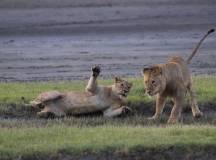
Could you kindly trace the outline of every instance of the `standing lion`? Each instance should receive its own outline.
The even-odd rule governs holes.
[[[155,120],[159,120],[163,110],[165,103],[166,97],[170,97],[174,100],[174,105],[172,109],[171,114],[169,118],[168,123],[177,123],[180,117],[183,103],[183,99],[187,91],[189,92],[192,104],[191,105],[192,113],[194,117],[201,117],[203,114],[199,109],[197,102],[195,93],[193,87],[192,80],[188,65],[195,54],[204,40],[210,33],[214,32],[214,29],[210,29],[204,36],[200,41],[189,57],[186,61],[180,57],[171,57],[167,63],[155,65],[151,67],[145,68],[143,70],[144,82],[144,86],[147,94],[151,96],[156,96],[156,111],[153,117],[149,119]]]
[[[40,94],[35,100],[31,101],[31,105],[34,107],[43,107],[42,111],[41,111],[36,114],[40,117],[48,118],[50,114],[56,117],[63,117],[69,114],[75,115],[95,112],[102,111],[105,117],[113,117],[122,114],[125,110],[129,109],[125,104],[126,98],[133,84],[129,82],[118,77],[115,77],[115,83],[110,86],[99,86],[97,83],[97,78],[100,72],[100,66],[96,66],[92,68],[92,73],[89,81],[86,87],[86,92],[74,92],[74,91],[62,93],[57,91],[51,91]]]

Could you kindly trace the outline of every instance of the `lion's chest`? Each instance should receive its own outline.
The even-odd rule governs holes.
[[[170,85],[166,85],[166,87],[164,93],[165,94],[168,96],[172,96],[175,95],[176,91],[176,86],[173,84],[168,84]]]
[[[90,97],[89,99],[92,105],[93,105],[97,108],[104,109],[110,106],[111,105],[109,99],[108,99],[102,95],[98,94],[100,95],[95,95]]]

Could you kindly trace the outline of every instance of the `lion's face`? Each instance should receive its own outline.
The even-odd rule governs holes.
[[[132,83],[122,79],[118,77],[115,77],[115,82],[113,91],[114,91],[116,95],[117,95],[121,98],[126,98],[128,96],[128,92],[129,93],[132,86]]]
[[[152,66],[154,67],[146,68],[143,69],[144,83],[145,90],[148,95],[153,96],[163,91],[165,87],[164,82],[162,75],[162,69],[158,66]]]

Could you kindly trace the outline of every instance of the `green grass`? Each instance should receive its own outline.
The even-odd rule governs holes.
[[[216,76],[198,76],[194,78],[194,87],[197,92],[198,97],[198,101],[201,102],[216,102]]]
[[[210,126],[202,126],[196,127],[186,126],[182,127],[178,126],[173,126],[164,128],[146,127],[148,128],[138,127],[115,127],[111,126],[101,127],[87,127],[83,128],[73,127],[67,127],[63,125],[61,126],[56,126],[45,128],[24,128],[20,129],[14,128],[11,129],[7,128],[2,128],[0,134],[0,156],[9,156],[11,157],[19,155],[30,155],[34,153],[49,154],[53,154],[61,150],[64,150],[68,152],[79,153],[86,150],[89,150],[93,152],[97,152],[105,150],[109,148],[116,149],[114,150],[123,149],[129,150],[139,146],[146,148],[160,148],[162,149],[171,146],[181,146],[185,148],[196,145],[201,146],[216,145],[216,127]]]
[[[0,104],[9,104],[13,103],[18,104],[22,103],[22,97],[24,97],[26,101],[29,101],[35,98],[38,94],[42,92],[51,90],[68,91],[72,90],[77,91],[84,91],[87,81],[73,81],[69,82],[43,82],[21,83],[0,83]],[[198,97],[198,101],[202,103],[211,102],[215,102],[216,100],[216,77],[214,76],[197,76],[195,77],[194,78],[194,83],[195,89],[197,92]],[[143,86],[143,82],[141,78],[133,79],[135,78],[129,80],[133,82],[133,87],[129,95],[128,100],[130,102],[133,104],[146,103],[154,100],[145,96]],[[100,80],[99,83],[102,84],[108,85],[113,83],[113,80]]]
[[[101,117],[82,117],[78,118],[74,117],[50,120],[36,119],[2,119],[0,122],[0,159],[19,157],[19,156],[44,155],[56,154],[63,150],[72,154],[82,154],[85,150],[95,153],[112,149],[115,150],[126,150],[130,151],[137,147],[141,147],[146,149],[151,148],[159,150],[169,147],[175,146],[192,151],[198,147],[198,152],[203,150],[206,146],[216,146],[216,139],[215,114],[209,111],[201,121],[192,119],[191,112],[189,118],[184,114],[184,122],[194,125],[186,125],[166,126],[166,120],[159,125],[147,122],[146,118],[142,114],[121,118],[108,119]],[[39,93],[51,90],[68,91],[72,90],[83,91],[87,81],[73,81],[71,82],[42,82],[20,83],[0,83],[0,99],[1,109],[10,108],[11,104],[15,104],[20,107],[25,103],[35,98]],[[215,104],[216,98],[216,76],[196,76],[194,79],[194,85],[197,92],[199,103],[211,103]],[[133,79],[128,79],[133,82],[133,87],[128,98],[128,102],[132,105],[146,104],[153,101],[144,95],[144,90],[141,78]],[[98,83],[107,85],[112,84],[113,80],[100,80]],[[25,99],[23,103],[22,96]]]

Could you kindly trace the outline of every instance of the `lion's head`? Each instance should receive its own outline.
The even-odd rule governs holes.
[[[145,90],[148,95],[153,96],[157,94],[158,93],[162,92],[165,88],[165,81],[163,76],[162,69],[160,66],[153,66],[151,67],[145,68],[143,69],[144,83]]]
[[[125,98],[128,96],[128,92],[129,93],[132,86],[132,83],[122,79],[119,77],[115,77],[115,82],[112,89],[115,94],[121,98]]]

